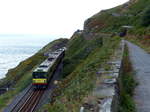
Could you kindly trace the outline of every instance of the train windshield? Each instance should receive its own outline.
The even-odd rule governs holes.
[[[33,74],[33,78],[46,78],[46,72],[33,72],[32,76]]]

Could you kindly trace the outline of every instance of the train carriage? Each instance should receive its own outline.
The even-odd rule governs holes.
[[[49,82],[53,76],[53,74],[59,64],[61,60],[64,56],[65,52],[65,48],[60,48],[62,49],[59,49],[55,51],[50,53],[48,58],[43,62],[33,71],[32,75],[33,79],[32,77],[32,83],[35,89],[36,88],[46,88]]]

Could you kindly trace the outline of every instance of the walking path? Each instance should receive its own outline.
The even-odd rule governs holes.
[[[127,41],[126,42],[129,48],[130,58],[133,65],[133,67],[136,72],[136,80],[138,81],[138,85],[135,90],[135,94],[134,98],[136,103],[137,112],[150,112],[150,54],[146,53],[144,50],[137,46]]]

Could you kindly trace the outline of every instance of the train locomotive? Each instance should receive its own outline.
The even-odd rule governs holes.
[[[62,49],[59,49],[55,51],[48,54],[48,58],[37,67],[32,73],[32,85],[33,85],[35,89],[45,89],[48,85],[49,82],[53,76],[53,74],[60,62],[64,56],[65,54],[65,48],[60,48]]]

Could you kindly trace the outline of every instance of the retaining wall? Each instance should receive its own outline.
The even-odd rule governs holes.
[[[121,69],[122,62],[123,58],[124,48],[124,40],[122,40],[119,46],[116,50],[113,57],[105,64],[109,66],[109,69],[106,70],[105,68],[100,68],[97,74],[96,86],[92,94],[93,95],[88,96],[87,100],[84,103],[80,110],[80,112],[117,112],[118,110],[119,99],[119,95],[118,80]]]

